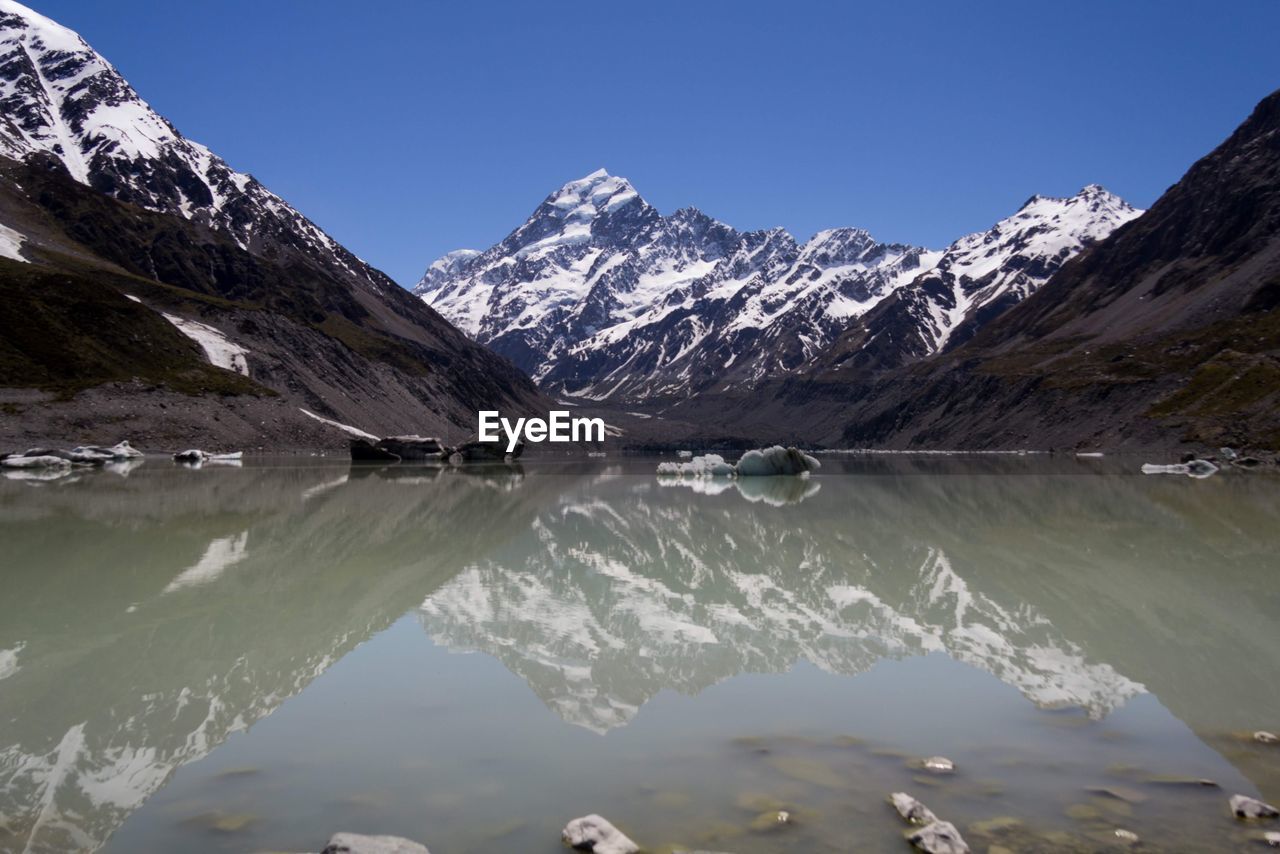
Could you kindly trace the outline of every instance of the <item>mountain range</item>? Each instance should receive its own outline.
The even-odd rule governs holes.
[[[610,416],[615,441],[638,447],[789,441],[831,447],[984,448],[1240,446],[1280,448],[1280,332],[1274,312],[1280,287],[1280,93],[1269,96],[1226,142],[1200,161],[1145,214],[1096,184],[1068,198],[1033,196],[1007,218],[940,249],[879,241],[862,228],[832,228],[801,242],[783,229],[740,231],[692,207],[663,215],[626,180],[600,169],[551,193],[518,228],[489,250],[458,250],[432,262],[412,294],[350,252],[260,182],[179,133],[77,34],[11,0],[0,0],[0,397],[0,440],[13,448],[59,440],[278,448],[331,448],[346,438],[335,422],[379,433],[471,434],[479,408],[538,414],[559,401]]]
[[[1280,92],[1269,95],[1224,143],[1199,161],[1145,213],[1094,184],[1065,200],[1033,196],[1013,215],[942,250],[878,243],[864,231],[836,228],[801,245],[783,230],[740,233],[690,208],[664,217],[643,201],[628,182],[598,171],[553,193],[518,230],[489,251],[454,253],[431,266],[416,292],[477,340],[514,359],[550,392],[567,401],[643,412],[658,445],[678,441],[751,444],[761,439],[840,447],[1013,449],[1074,448],[1280,447],[1280,332],[1275,313],[1280,287]]]
[[[750,389],[767,379],[806,371],[856,350],[862,360],[879,367],[906,364],[968,339],[985,321],[1034,292],[1071,256],[1142,213],[1099,186],[1089,186],[1067,200],[1035,196],[1014,214],[988,230],[963,237],[942,251],[877,241],[865,229],[826,229],[802,244],[782,228],[742,233],[690,207],[663,217],[627,181],[599,170],[550,194],[521,226],[490,250],[457,250],[430,264],[415,292],[471,337],[510,358],[554,394],[612,403],[647,404],[706,392]]]
[[[892,370],[851,372],[830,365],[805,377],[782,379],[748,399],[689,402],[705,414],[746,433],[803,406],[807,439],[839,446],[1016,448],[1089,447],[1134,448],[1239,446],[1269,450],[1280,448],[1280,165],[1280,91],[1265,98],[1229,138],[1199,161],[1144,214],[1072,258],[1033,295],[989,321],[966,343],[939,356]]]

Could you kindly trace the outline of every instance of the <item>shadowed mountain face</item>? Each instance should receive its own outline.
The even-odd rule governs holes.
[[[0,289],[5,340],[0,346],[0,392],[25,418],[0,425],[0,439],[52,439],[68,428],[80,437],[115,441],[122,431],[165,438],[204,433],[213,441],[284,447],[313,447],[342,438],[317,427],[299,407],[385,433],[442,430],[451,425],[471,426],[476,409],[506,405],[538,409],[542,401],[530,381],[508,362],[477,346],[430,309],[343,247],[247,173],[237,172],[205,147],[186,138],[147,105],[111,64],[75,33],[11,0],[1,0],[0,15]]]
[[[1198,162],[1144,214],[1067,263],[1037,293],[982,328],[969,343],[935,359],[870,379],[832,371],[782,386],[771,406],[752,400],[741,407],[746,417],[772,418],[801,407],[810,414],[809,436],[840,445],[955,448],[1099,446],[1171,446],[1183,440],[1213,447],[1226,444],[1265,449],[1280,448],[1280,176],[1280,94],[1268,96],[1225,142]]]
[[[502,662],[567,723],[599,733],[624,727],[664,688],[692,696],[741,673],[782,673],[803,660],[833,674],[862,675],[878,662],[940,653],[994,675],[1040,708],[1078,708],[1100,720],[1148,692],[1272,795],[1280,793],[1269,756],[1237,753],[1225,733],[1272,726],[1280,674],[1272,621],[1278,601],[1269,577],[1280,542],[1280,505],[1271,479],[1221,476],[1207,481],[1098,474],[1076,462],[1051,475],[1018,460],[860,461],[855,475],[755,484],[720,491],[610,470],[467,475],[463,470],[331,466],[184,470],[150,461],[124,476],[101,470],[45,481],[16,476],[0,479],[0,534],[6,544],[6,594],[0,607],[0,850],[57,851],[98,846],[177,770],[272,712],[361,643],[409,613],[438,644],[485,652]]]

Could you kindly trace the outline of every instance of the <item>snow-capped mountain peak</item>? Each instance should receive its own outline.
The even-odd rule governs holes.
[[[781,365],[790,369],[812,354],[853,316],[930,264],[934,257],[914,247],[881,244],[862,229],[840,228],[823,231],[802,246],[783,228],[742,233],[690,206],[664,216],[642,199],[630,182],[600,169],[551,193],[526,221],[499,244],[477,255],[452,253],[430,265],[415,292],[463,330],[563,392],[590,397],[645,398],[690,391],[717,380],[728,366],[745,379],[756,379]],[[755,347],[760,338],[769,338],[772,353]]]
[[[97,152],[114,152],[123,157],[159,157],[163,145],[179,138],[174,128],[150,109],[106,60],[96,53],[77,33],[12,0],[0,0],[0,48],[3,52],[0,99],[9,118],[1,144],[8,155],[18,156],[30,150],[44,150],[58,155],[76,180],[89,184],[90,161]]]
[[[609,212],[640,197],[626,178],[611,176],[603,167],[578,180],[566,183],[554,197],[551,205],[559,210],[568,211],[568,218],[587,216],[594,213]]]
[[[236,171],[206,147],[188,139],[148,105],[112,65],[75,32],[12,0],[0,1],[0,155],[22,160],[35,156],[55,157],[76,181],[123,201],[204,224],[230,236],[240,247],[256,253],[269,244],[298,251],[376,292],[385,292],[391,284],[250,175]]]
[[[848,329],[826,358],[829,366],[841,368],[893,367],[963,344],[983,324],[1029,296],[1082,249],[1109,236],[1118,227],[1144,213],[1099,185],[1090,183],[1073,196],[1062,198],[1034,194],[1013,214],[988,229],[959,238],[944,251],[934,267]]]
[[[901,326],[877,343],[871,334],[862,346],[891,347],[899,360],[929,355],[971,335],[976,326],[1031,293],[1074,253],[1141,213],[1096,184],[1066,199],[1033,195],[1018,211],[986,231],[965,236],[943,251],[877,241],[863,228],[823,229],[802,245],[782,228],[742,233],[690,207],[664,217],[641,198],[630,182],[601,170],[561,186],[501,243],[482,253],[452,253],[430,265],[415,292],[474,338],[509,357],[558,394],[641,403],[708,390],[750,386],[766,378],[815,367],[859,319]]]

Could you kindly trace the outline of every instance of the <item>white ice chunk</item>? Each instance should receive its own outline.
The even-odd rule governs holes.
[[[802,452],[793,447],[774,446],[761,450],[751,450],[742,455],[735,468],[738,476],[758,476],[799,475],[818,470],[822,466],[817,459]]]

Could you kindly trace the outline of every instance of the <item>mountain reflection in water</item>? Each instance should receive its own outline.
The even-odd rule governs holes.
[[[0,626],[0,851],[88,850],[98,847],[175,772],[272,712],[357,646],[411,613],[434,642],[453,650],[486,652],[522,679],[564,722],[602,734],[623,727],[663,688],[691,696],[739,674],[783,673],[802,660],[832,674],[860,675],[882,661],[939,653],[988,672],[1042,708],[1078,707],[1097,720],[1147,692],[1273,797],[1280,794],[1271,761],[1254,752],[1228,750],[1224,733],[1272,725],[1280,701],[1280,647],[1273,621],[1280,601],[1273,579],[1280,542],[1280,484],[1265,476],[1224,476],[1200,482],[1100,473],[1091,464],[1034,461],[892,458],[829,463],[819,478],[755,483],[662,483],[643,465],[468,470],[288,465],[186,471],[151,462],[123,477],[104,471],[56,481],[0,480],[0,534],[6,552]]]

